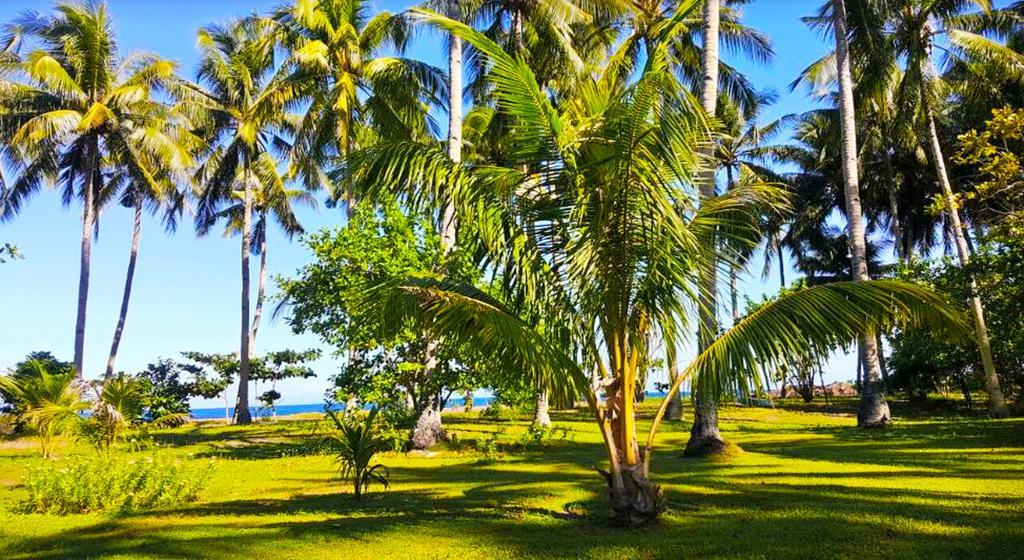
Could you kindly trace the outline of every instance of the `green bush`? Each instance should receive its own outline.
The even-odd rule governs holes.
[[[144,455],[113,454],[92,456],[45,463],[27,470],[25,485],[29,493],[27,509],[34,512],[62,515],[93,512],[107,512],[122,513],[164,507],[171,507],[194,501],[208,478],[212,464],[164,458],[154,454]]]

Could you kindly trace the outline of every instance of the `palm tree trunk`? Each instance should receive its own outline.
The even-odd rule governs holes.
[[[779,266],[780,288],[785,288],[786,284],[785,269],[784,254],[782,246],[780,241],[776,248],[778,258]]]
[[[883,148],[883,166],[886,177],[887,193],[891,223],[892,234],[894,239],[894,244],[898,259],[905,262],[909,261],[908,253],[899,214],[898,195],[898,187],[892,163],[892,158],[888,148]]]
[[[540,390],[537,395],[535,413],[533,422],[534,426],[545,428],[550,428],[552,425],[551,419],[549,413],[549,393],[545,390]]]
[[[866,256],[866,245],[859,186],[854,95],[846,22],[845,4],[843,0],[833,0],[833,22],[836,45],[836,54],[839,79],[843,170],[849,245],[854,281],[869,281]],[[863,387],[858,414],[858,426],[866,428],[886,426],[890,421],[890,411],[880,387],[880,362],[875,334],[870,332],[862,334],[860,343],[864,361],[864,372]]]
[[[462,39],[454,34],[450,34],[448,55],[449,69],[449,112],[448,151],[451,161],[457,163],[461,161],[462,138]],[[416,450],[425,450],[434,446],[437,442],[445,437],[441,415],[436,396],[431,391],[427,397],[427,401],[417,420],[411,436],[411,447]],[[446,256],[455,246],[457,229],[454,201],[449,198],[444,205],[440,221],[439,230],[443,252]],[[429,380],[437,366],[436,354],[438,342],[430,339],[425,350],[425,366],[424,375]],[[448,0],[447,12],[449,17],[461,21],[459,0]]]
[[[254,313],[250,339],[250,344],[254,344],[256,339],[261,319],[265,297],[267,271],[266,210],[261,211],[261,221],[262,225],[259,237],[260,267],[258,278],[258,289],[256,305]]]
[[[1006,418],[1009,414],[996,372],[981,299],[977,294],[977,283],[972,275],[971,282],[971,309],[974,321],[976,340],[982,360],[985,387],[989,397],[989,415],[993,418]],[[931,153],[946,203],[948,215],[951,221],[950,228],[954,238],[960,262],[963,267],[968,267],[970,260],[970,252],[959,214],[957,202],[953,193],[946,169],[933,111],[925,91],[924,105],[928,127]]]
[[[91,164],[88,170],[89,175],[85,187],[83,206],[83,228],[81,241],[80,270],[74,348],[74,358],[75,378],[83,379],[84,359],[84,347],[91,262],[91,247],[95,223],[95,193],[96,181],[99,177],[98,161],[98,140],[93,139],[91,153]]]
[[[678,422],[682,420],[683,412],[683,405],[681,391],[677,391],[666,409],[666,418],[670,421]],[[666,351],[666,355],[669,381],[670,385],[674,385],[679,375],[678,366],[678,359],[676,349],[670,344]]]
[[[249,406],[250,356],[251,343],[250,322],[250,272],[249,267],[251,236],[252,200],[252,187],[249,174],[248,156],[246,156],[243,192],[243,212],[241,238],[241,275],[242,279],[241,298],[240,360],[239,377],[239,384],[234,413],[234,424],[246,425],[252,422]]]
[[[116,358],[123,333],[134,277],[141,234],[142,212],[142,202],[141,197],[136,197],[134,208],[134,216],[133,231],[130,249],[130,255],[124,287],[122,300],[118,322],[115,330],[104,378],[109,379],[113,376]]]
[[[717,399],[718,387],[701,387],[699,382],[694,387],[695,391],[694,422],[686,449],[686,454],[717,453],[726,448],[718,428]],[[702,32],[703,56],[703,85],[701,95],[703,108],[709,117],[715,117],[717,106],[719,71],[719,30],[720,0],[707,0],[704,6]],[[717,313],[717,263],[702,271],[700,280],[701,286],[698,341],[700,350],[706,348],[718,334]],[[702,197],[706,199],[716,196],[715,180],[714,147],[710,145],[704,153],[707,167],[699,182]],[[717,252],[717,238],[710,242]]]

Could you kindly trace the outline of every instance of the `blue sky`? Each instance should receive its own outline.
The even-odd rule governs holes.
[[[219,231],[198,240],[186,223],[175,235],[165,235],[157,219],[145,219],[133,295],[117,368],[135,372],[159,357],[177,357],[182,350],[221,352],[237,350],[239,323],[239,240],[221,238]],[[43,191],[10,223],[0,224],[0,241],[18,245],[26,259],[0,265],[0,289],[4,303],[0,311],[0,370],[6,369],[32,350],[50,350],[65,359],[71,360],[77,289],[81,207],[62,208],[56,192]],[[182,73],[193,77],[197,56],[194,33],[200,26],[275,6],[278,1],[228,0],[109,0],[122,52],[150,51],[178,62]],[[813,13],[822,0],[761,0],[744,8],[747,23],[767,33],[773,40],[778,59],[768,68],[730,58],[761,88],[775,89],[782,97],[767,117],[808,110],[811,104],[801,91],[790,93],[787,86],[803,68],[828,50],[825,41],[798,20]],[[101,215],[99,238],[94,246],[85,359],[87,377],[99,376],[104,368],[120,303],[131,230],[131,210],[113,206]],[[283,403],[319,402],[338,361],[329,356],[316,363],[317,379],[282,384]],[[310,258],[299,243],[290,243],[275,231],[268,237],[270,275],[290,275]],[[285,322],[269,320],[261,328],[255,352],[319,346],[316,337],[293,335]],[[413,46],[410,55],[437,65],[443,65],[441,40],[435,35],[423,35]],[[343,223],[339,209],[300,210],[304,225],[309,231]],[[3,0],[0,4],[0,21],[7,22],[25,10],[47,10],[51,4],[37,0]],[[778,287],[776,271],[766,283],[760,280],[760,263],[753,263],[754,276],[744,279],[744,291],[755,298]],[[846,380],[854,376],[852,359],[833,359],[826,377]],[[398,11],[412,4],[401,0],[377,0],[375,8]]]

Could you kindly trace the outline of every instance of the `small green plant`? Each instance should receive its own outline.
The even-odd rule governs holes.
[[[18,424],[17,416],[10,413],[0,413],[0,438],[9,438],[14,436],[17,432]]]
[[[62,515],[96,512],[124,513],[157,508],[178,506],[195,500],[207,480],[213,462],[199,463],[166,458],[154,455],[103,454],[43,463],[27,469],[25,485],[29,495],[26,506],[32,512]]]
[[[378,412],[375,408],[362,420],[357,413],[340,418],[332,411],[328,411],[328,415],[333,421],[338,431],[334,437],[342,479],[352,482],[355,496],[358,500],[373,482],[380,483],[385,489],[389,487],[388,477],[390,473],[385,465],[372,463],[375,455],[390,449],[393,445],[387,438],[381,437],[374,425]]]

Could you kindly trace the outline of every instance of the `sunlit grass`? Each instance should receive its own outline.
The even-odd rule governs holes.
[[[681,458],[689,424],[667,425],[654,458],[654,477],[665,486],[671,509],[658,527],[633,532],[607,528],[601,481],[592,468],[603,460],[598,434],[585,414],[559,413],[555,420],[568,434],[522,451],[517,444],[528,423],[483,421],[475,414],[446,416],[447,427],[461,443],[428,455],[387,454],[382,458],[392,471],[392,490],[373,489],[363,502],[353,501],[349,487],[336,480],[336,463],[315,442],[314,421],[285,421],[240,429],[216,424],[193,425],[153,434],[166,453],[216,458],[214,472],[200,502],[176,509],[129,516],[87,515],[60,517],[21,513],[23,468],[42,460],[31,441],[0,442],[0,558],[341,558],[511,558],[534,557],[634,558],[1000,558],[1019,557],[1024,545],[1024,421],[997,422],[960,418],[903,421],[890,430],[865,432],[854,428],[852,418],[844,414],[730,407],[722,410],[724,434],[744,450],[724,463]],[[501,451],[484,455],[471,442],[491,438],[497,432]],[[92,452],[70,441],[59,451],[66,455]]]

